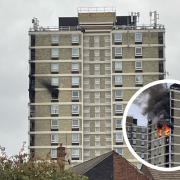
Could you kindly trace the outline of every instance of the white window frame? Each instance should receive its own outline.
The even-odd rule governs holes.
[[[123,91],[120,89],[116,89],[115,92],[115,99],[122,99],[123,97]],[[117,93],[120,92],[119,94]]]
[[[59,51],[61,51],[57,48],[52,48],[51,51],[51,57],[54,58],[59,58]]]
[[[114,43],[118,43],[122,42],[122,33],[118,32],[119,33],[114,33]]]
[[[72,119],[72,128],[79,128],[79,119]],[[76,122],[76,123],[75,124],[75,122]]]
[[[79,57],[79,48],[72,48],[72,57]]]
[[[72,143],[79,143],[79,134],[77,133],[72,133]]]
[[[55,104],[51,105],[51,114],[59,114],[59,105]]]
[[[71,157],[74,158],[79,158],[80,156],[80,152],[78,148],[75,148],[71,149]]]
[[[51,43],[54,44],[59,44],[59,35],[57,34],[55,34],[51,36]]]
[[[115,75],[115,85],[122,85],[123,78],[122,75]]]
[[[116,128],[122,128],[122,120],[121,119],[117,119],[116,122]],[[117,124],[117,122],[118,122],[118,123]],[[119,122],[120,122],[120,123],[119,124]]]
[[[59,86],[59,78],[57,77],[51,77],[51,85],[54,86]]]
[[[119,57],[122,56],[122,47],[115,47],[115,57]]]
[[[79,105],[77,104],[73,104],[72,107],[72,114],[79,114]],[[75,107],[77,107],[77,111],[76,112]]]
[[[52,148],[51,151],[51,158],[53,159],[57,158],[57,148]]]
[[[123,64],[122,61],[115,61],[115,71],[122,71]]]
[[[51,136],[51,143],[58,143],[59,139],[58,134],[56,133],[52,133]]]
[[[59,72],[59,64],[57,63],[51,63],[51,72]]]
[[[77,90],[72,90],[72,100],[78,100],[79,98],[79,91]],[[74,95],[74,93],[77,93],[77,96]]]
[[[142,60],[136,60],[135,63],[135,70],[142,70]],[[140,66],[139,67],[139,65],[140,65]]]
[[[77,71],[75,72],[79,71],[79,63],[72,62],[71,67],[72,67],[71,70],[73,71]]]
[[[138,56],[136,57],[141,56],[142,56],[142,47],[138,46],[136,47],[135,48],[135,56]],[[139,50],[140,50],[140,52],[136,52]]]
[[[115,149],[116,153],[120,154],[118,155],[123,155],[123,148],[121,146],[120,148],[117,148]],[[118,149],[121,149],[121,152],[118,151]]]
[[[79,34],[72,34],[71,39],[72,37],[72,44],[78,44],[80,39]]]
[[[141,74],[135,76],[135,84],[137,84],[138,86],[138,84],[142,85],[143,83],[143,75],[139,75]]]
[[[142,42],[142,32],[136,32],[135,35],[135,42]]]
[[[59,124],[58,119],[52,119],[51,122],[51,129],[58,129],[59,128]],[[56,123],[55,124],[55,122],[56,122]]]
[[[115,112],[118,113],[123,113],[123,104],[115,104]],[[117,107],[122,107],[120,109]]]
[[[116,141],[117,143],[122,142],[123,142],[123,136],[122,132],[116,132],[115,137],[116,137]]]
[[[77,76],[72,76],[72,86],[79,86],[80,78]]]

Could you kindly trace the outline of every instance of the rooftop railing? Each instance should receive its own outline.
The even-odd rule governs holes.
[[[41,27],[35,27],[37,28],[32,27],[28,30],[31,32],[42,32],[59,31],[84,31],[84,30],[83,26],[67,26],[53,27],[49,26],[45,27],[39,26]],[[148,30],[159,29],[163,29],[161,30],[165,29],[164,25],[158,24],[160,25],[153,26],[155,25],[139,25],[135,26],[127,25],[116,25],[112,26],[112,30],[146,30],[150,29]],[[97,24],[96,26],[98,26]],[[101,28],[103,28],[102,26]]]
[[[78,8],[78,13],[99,13],[102,12],[100,13],[109,12],[116,12],[116,8],[112,7],[82,7]]]

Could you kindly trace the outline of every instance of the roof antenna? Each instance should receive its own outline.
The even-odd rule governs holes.
[[[33,17],[32,22],[34,31],[38,31],[39,27],[39,20],[37,18]]]

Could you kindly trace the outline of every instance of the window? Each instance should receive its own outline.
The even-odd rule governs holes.
[[[57,158],[57,149],[55,148],[53,149],[51,149],[51,157],[52,159]]]
[[[143,159],[145,158],[145,157],[143,152],[141,155],[142,160]]]
[[[133,132],[136,132],[137,128],[135,127],[133,127]]]
[[[51,72],[59,72],[59,64],[55,63],[52,63],[51,66]]]
[[[136,32],[135,35],[135,42],[142,42],[142,33],[138,32]]]
[[[116,61],[115,64],[115,71],[122,71],[122,61]]]
[[[79,91],[77,90],[73,90],[72,93],[72,100],[78,100],[79,98]]]
[[[72,63],[72,72],[78,72],[79,70],[79,64],[77,63]]]
[[[115,47],[115,57],[119,57],[122,56],[122,47]]]
[[[59,86],[59,78],[57,77],[52,77],[51,80],[51,85],[54,86]]]
[[[54,58],[58,58],[59,56],[59,49],[57,48],[52,48],[51,51],[51,57]]]
[[[117,132],[116,135],[116,142],[123,142],[123,137],[122,132]]]
[[[115,78],[115,85],[122,85],[122,76],[120,75],[116,75]]]
[[[59,44],[59,35],[52,35],[51,38],[51,43],[54,44]]]
[[[79,114],[79,105],[75,104],[73,105],[72,106],[72,114]]]
[[[75,76],[73,77],[72,78],[72,86],[79,86],[79,77]]]
[[[118,113],[122,113],[123,111],[123,105],[121,104],[116,104],[115,107],[115,112]]]
[[[79,128],[79,120],[77,119],[72,119],[72,128]]]
[[[143,76],[141,75],[136,75],[135,78],[135,83],[138,84],[142,85],[143,83]]]
[[[141,137],[144,141],[145,137],[145,134],[141,134]]]
[[[72,48],[72,57],[79,57],[79,48]]]
[[[58,134],[56,133],[57,134],[54,133],[52,134],[51,135],[51,143],[58,143]]]
[[[133,140],[132,144],[133,143],[134,146],[136,144],[136,140]]]
[[[145,141],[141,141],[141,145],[144,146],[145,145]]]
[[[142,70],[142,61],[140,60],[136,61],[135,62],[135,70]]]
[[[75,148],[74,147],[71,151],[71,154],[72,160],[75,159],[79,159],[79,149]]]
[[[114,36],[114,41],[115,43],[119,43],[122,42],[122,34],[120,33],[115,33]]]
[[[79,143],[79,134],[75,133],[72,133],[72,143]]]
[[[115,90],[115,99],[122,99],[123,93],[123,91],[121,90]]]
[[[122,123],[121,119],[117,119],[116,122],[116,129],[121,129],[122,127]]]
[[[72,44],[78,44],[79,42],[79,35],[77,34],[73,34],[72,37]]]
[[[59,114],[59,105],[52,105],[51,108],[51,114]]]
[[[135,47],[135,56],[142,56],[142,47]]]
[[[133,137],[135,140],[136,136],[136,133],[133,133]]]
[[[120,155],[123,155],[123,148],[116,148],[116,152]]]
[[[58,120],[56,119],[52,119],[51,122],[51,129],[53,130],[57,130],[58,128]]]

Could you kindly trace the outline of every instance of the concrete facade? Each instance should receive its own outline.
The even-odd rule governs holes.
[[[63,143],[67,148],[73,163],[77,163],[85,161],[114,149],[125,157],[131,162],[138,166],[138,163],[130,153],[123,140],[121,122],[123,112],[128,101],[137,90],[144,85],[158,79],[163,79],[165,75],[164,39],[162,45],[159,41],[159,34],[164,37],[164,28],[147,28],[141,27],[137,29],[135,24],[131,30],[128,25],[123,27],[115,23],[116,17],[116,12],[90,13],[78,12],[79,26],[73,30],[67,26],[65,30],[60,27],[56,30],[49,30],[44,29],[44,31],[32,29],[29,31],[30,39],[30,105],[30,114],[29,118],[30,126],[30,151],[34,153],[36,157],[45,157],[47,152],[50,152],[56,148],[58,143]],[[72,134],[78,134],[78,142],[72,144]],[[138,32],[143,39],[137,44],[135,41],[135,37]],[[51,123],[54,118],[59,123],[53,131]],[[142,54],[136,56],[135,51],[138,46],[142,50]],[[52,134],[57,134],[57,139],[56,143],[52,144]],[[58,94],[54,100],[52,97],[53,90],[57,90]],[[73,92],[78,93],[78,97],[74,100],[72,96]],[[72,126],[73,120],[79,123],[74,129]],[[78,107],[78,113],[73,114],[72,109]],[[161,47],[163,50],[163,56],[159,55]],[[72,81],[77,82],[79,79],[79,83],[73,86]],[[115,36],[121,36],[120,41],[115,38]],[[160,64],[164,65],[160,71]],[[54,108],[55,113],[52,114],[52,108]],[[77,135],[73,135],[76,140]],[[76,41],[74,42],[74,36]]]

